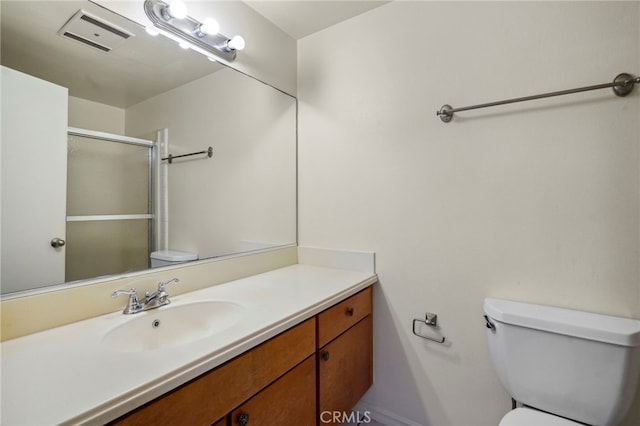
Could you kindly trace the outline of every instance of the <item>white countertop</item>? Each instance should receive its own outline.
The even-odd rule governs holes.
[[[107,331],[143,315],[153,316],[156,309],[133,315],[124,315],[120,312],[110,314],[3,342],[1,359],[1,424],[5,426],[100,423],[108,422],[219,365],[376,282],[378,277],[371,273],[298,264],[174,297],[171,304],[158,310],[196,301],[223,300],[241,304],[246,308],[240,321],[230,328],[213,336],[181,345],[142,352],[117,352],[104,345],[101,340]]]

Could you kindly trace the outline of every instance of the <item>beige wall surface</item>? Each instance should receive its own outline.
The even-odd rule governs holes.
[[[639,2],[394,2],[298,41],[299,139],[299,225],[301,245],[375,251],[380,285],[375,298],[375,383],[364,402],[381,411],[421,425],[495,425],[510,407],[510,399],[500,384],[489,359],[482,316],[483,298],[496,297],[552,305],[640,319],[639,190],[640,89],[624,99],[606,90],[456,114],[454,121],[445,125],[434,113],[445,103],[462,106],[606,82],[622,72],[640,73]],[[426,311],[438,313],[440,330],[449,342],[443,346],[417,338],[411,334],[412,318],[423,318]],[[625,424],[640,424],[640,396]]]
[[[126,134],[145,137],[157,129],[168,128],[168,152],[175,155],[203,151],[212,146],[214,154],[210,159],[202,155],[176,160],[169,166],[165,160],[160,166],[168,173],[168,249],[198,253],[201,258],[240,252],[263,247],[296,243],[296,106],[295,99],[231,69],[224,69],[128,108],[126,112]]]
[[[75,97],[69,96],[69,126],[92,130],[124,135],[125,115],[125,110],[123,109]]]

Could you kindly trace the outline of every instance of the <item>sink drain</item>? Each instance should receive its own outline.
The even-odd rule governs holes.
[[[156,319],[152,321],[152,327],[155,328],[159,327],[160,323],[160,320]]]

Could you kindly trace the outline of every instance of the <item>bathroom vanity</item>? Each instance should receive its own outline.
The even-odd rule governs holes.
[[[298,264],[173,297],[171,305],[132,315],[114,313],[4,342],[2,346],[2,424],[94,424],[135,425],[158,424],[273,425],[317,425],[331,419],[327,413],[320,422],[321,412],[349,412],[372,383],[372,285],[377,279],[374,273]],[[187,312],[195,306],[220,307],[237,305],[233,314],[208,331],[209,335],[190,338],[187,328],[175,344],[171,333],[164,342],[141,345],[126,339],[115,342],[110,336],[118,335],[136,322],[149,323],[149,333],[154,321],[169,326],[174,317],[161,316],[161,312]]]
[[[321,412],[348,412],[372,384],[372,350],[371,287],[330,308],[186,384],[114,422],[118,425],[174,424],[211,425],[221,418],[221,424],[242,425],[313,425]],[[316,399],[319,407],[316,413]]]

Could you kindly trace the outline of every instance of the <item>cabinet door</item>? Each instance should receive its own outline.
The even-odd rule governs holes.
[[[231,426],[313,426],[316,422],[316,391],[315,382],[316,378],[315,363],[315,356],[311,356],[285,375],[242,405],[231,413]]]
[[[370,314],[337,338],[319,350],[317,359],[318,369],[318,413],[321,419],[333,418],[332,413],[349,413],[371,385],[373,380],[372,318]]]

